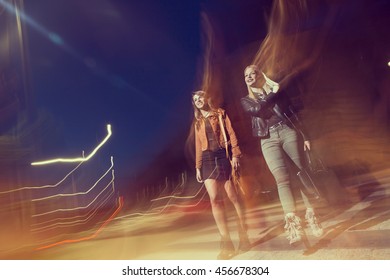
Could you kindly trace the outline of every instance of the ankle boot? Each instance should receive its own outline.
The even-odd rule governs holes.
[[[231,237],[221,237],[220,246],[221,251],[218,255],[217,258],[219,260],[226,260],[232,258],[235,254],[235,249],[233,243],[230,238]]]
[[[313,209],[312,208],[308,208],[306,211],[306,213],[305,218],[307,223],[311,229],[312,230],[312,234],[316,237],[321,237],[323,234],[323,229],[321,225],[318,221],[315,214]]]
[[[300,218],[293,213],[292,212],[285,215],[285,227],[284,227],[288,241],[289,241],[290,245],[296,244],[302,240],[302,237],[303,233],[300,221]]]

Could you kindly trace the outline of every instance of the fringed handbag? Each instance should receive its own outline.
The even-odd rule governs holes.
[[[237,190],[244,196],[246,195],[245,191],[242,187],[240,183],[240,174],[239,170],[234,169],[232,162],[232,159],[229,152],[229,148],[228,141],[226,133],[225,126],[222,114],[218,114],[219,119],[219,123],[221,131],[223,135],[225,144],[226,156],[229,160],[232,168],[232,181]]]

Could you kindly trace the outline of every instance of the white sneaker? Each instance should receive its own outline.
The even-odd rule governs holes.
[[[287,213],[285,217],[285,221],[286,223],[284,228],[287,236],[287,238],[289,241],[290,245],[297,242],[301,241],[303,233],[300,221],[300,218],[298,217],[293,213]]]
[[[305,218],[307,223],[310,227],[313,235],[316,237],[321,237],[323,234],[323,230],[315,215],[314,210],[310,208],[309,207],[306,211],[306,213]]]

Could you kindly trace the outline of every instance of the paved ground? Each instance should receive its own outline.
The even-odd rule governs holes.
[[[334,260],[355,260],[359,259],[368,260],[390,260],[390,173],[388,170],[370,174],[370,180],[375,179],[376,184],[367,183],[365,187],[351,188],[347,193],[349,202],[338,206],[324,207],[318,210],[325,232],[324,237],[318,238],[312,236],[309,229],[305,229],[306,235],[305,241],[293,247],[288,244],[283,231],[283,217],[280,205],[277,201],[247,210],[248,234],[253,247],[250,251],[235,256],[234,259],[259,259],[276,260],[295,259],[306,260],[310,259],[321,260],[329,259]],[[124,213],[117,219],[113,221],[95,238],[90,240],[56,246],[52,248],[38,251],[33,251],[35,244],[5,253],[2,259],[108,259],[171,260],[175,259],[186,260],[214,260],[219,250],[219,239],[216,226],[208,209],[197,213],[184,211],[161,214],[128,216]],[[237,245],[238,241],[234,221],[229,219],[233,241]],[[92,232],[82,232],[78,238],[92,234]]]

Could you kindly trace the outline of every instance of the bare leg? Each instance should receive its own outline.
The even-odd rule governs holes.
[[[223,200],[219,197],[218,192],[218,183],[216,180],[212,179],[208,179],[206,180],[205,181],[205,186],[209,195],[211,204],[212,212],[214,218],[218,229],[221,235],[221,236],[225,237],[229,236],[229,233],[226,220],[224,209]]]
[[[229,199],[233,205],[236,211],[239,221],[239,223],[240,229],[245,231],[246,229],[245,218],[240,204],[238,198],[236,190],[231,180],[229,180],[225,182],[224,187]]]
[[[232,181],[229,180],[225,182],[224,187],[229,199],[232,203],[237,213],[238,226],[239,238],[240,240],[238,250],[241,252],[245,252],[249,250],[251,246],[246,232],[246,226],[245,219],[238,197],[235,187],[232,182]]]
[[[234,245],[231,240],[225,214],[223,200],[220,196],[221,194],[219,188],[222,188],[222,184],[214,179],[205,179],[205,185],[209,195],[213,214],[216,224],[221,236],[221,241],[220,245],[221,247],[221,251],[217,258],[220,259],[230,259],[234,255],[235,251]]]

